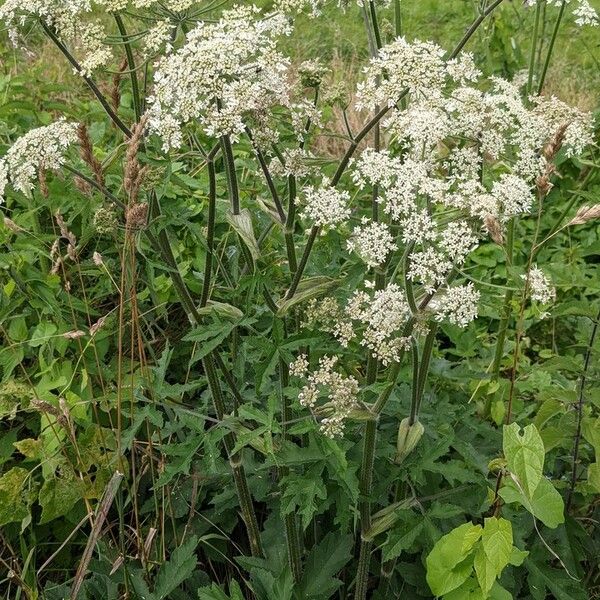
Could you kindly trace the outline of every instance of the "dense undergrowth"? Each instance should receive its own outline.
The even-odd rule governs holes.
[[[215,42],[210,29],[232,2],[178,2],[82,6],[33,0],[0,8],[16,47],[2,34],[0,153],[4,224],[0,229],[0,594],[7,599],[244,599],[406,598],[575,600],[600,597],[600,397],[597,329],[600,318],[600,178],[598,149],[599,27],[575,24],[579,3],[487,1],[355,3],[325,2],[320,16],[298,15],[289,7],[317,2],[279,2],[286,15],[279,24],[268,1],[257,14],[246,13]],[[79,20],[97,19],[104,32],[87,35]],[[73,73],[68,58],[90,66],[84,75]],[[580,111],[549,102],[553,93]],[[420,45],[414,39],[434,39],[443,47]]]

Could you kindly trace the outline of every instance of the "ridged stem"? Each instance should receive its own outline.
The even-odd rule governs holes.
[[[233,215],[240,215],[240,208],[239,191],[235,169],[235,165],[232,147],[229,136],[226,135],[221,137],[221,144],[223,156],[223,160],[226,173],[227,183],[230,197],[231,211]]]

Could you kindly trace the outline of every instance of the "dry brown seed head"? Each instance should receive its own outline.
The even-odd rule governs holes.
[[[594,205],[585,205],[579,208],[575,216],[567,225],[577,225],[586,223],[586,222],[600,218],[600,204],[596,204]]]

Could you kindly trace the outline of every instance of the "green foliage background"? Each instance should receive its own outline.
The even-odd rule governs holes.
[[[50,177],[48,197],[13,195],[2,208],[16,226],[0,226],[0,469],[0,592],[5,598],[67,598],[85,546],[91,538],[95,547],[80,598],[104,598],[273,600],[351,598],[356,567],[355,543],[363,424],[357,421],[340,440],[325,439],[297,403],[284,441],[280,419],[282,397],[297,402],[298,389],[292,385],[280,389],[276,370],[306,345],[327,351],[332,341],[318,330],[287,336],[259,296],[263,281],[285,290],[287,271],[275,259],[282,240],[270,237],[261,249],[260,266],[253,274],[241,270],[234,232],[226,220],[225,173],[217,160],[217,231],[218,263],[231,280],[219,282],[212,299],[225,304],[206,312],[202,326],[190,328],[164,265],[141,233],[127,236],[118,212],[104,229],[97,212],[108,207],[99,193],[81,194],[67,174]],[[485,282],[480,318],[464,330],[443,324],[437,339],[422,415],[424,437],[401,465],[394,464],[398,423],[409,411],[411,366],[406,363],[379,424],[372,503],[381,518],[372,561],[372,598],[432,598],[424,564],[436,542],[457,526],[487,529],[502,444],[502,429],[515,334],[510,330],[500,380],[489,377],[505,284],[518,286],[524,266],[508,268],[501,247],[485,243],[474,253],[467,275]],[[579,600],[600,595],[600,540],[598,534],[600,479],[600,400],[598,342],[589,347],[600,308],[600,240],[598,221],[562,232],[545,246],[536,259],[557,285],[558,298],[546,319],[527,307],[515,389],[514,421],[536,426],[545,451],[536,475],[568,498],[579,400],[584,397],[577,483],[569,512],[547,516],[528,508],[518,489],[505,491],[502,517],[513,525],[500,582],[513,598]],[[62,116],[87,123],[96,155],[106,166],[107,185],[119,189],[123,147],[100,107],[38,32],[39,43],[33,57],[11,48],[3,35],[0,83],[0,155],[18,135]],[[168,231],[177,262],[191,292],[199,298],[206,255],[208,177],[201,154],[191,147],[184,163],[148,158],[151,176],[146,184],[157,192],[164,211],[154,226]],[[293,55],[319,57],[332,65],[334,81],[349,77],[342,65],[351,63],[356,74],[368,56],[362,22],[355,7],[343,13],[332,5],[318,22],[302,18],[288,43]],[[566,26],[560,36],[547,88],[565,100],[593,110],[600,104],[600,45],[598,29]],[[532,15],[511,2],[470,42],[478,62],[487,73],[511,76],[527,66]],[[581,205],[599,203],[600,181],[597,147],[583,160],[559,159],[559,174],[542,219],[543,234]],[[446,48],[458,39],[473,16],[476,1],[405,1],[404,27],[411,37],[436,39]],[[260,522],[266,558],[251,558],[242,525],[230,467],[220,448],[226,433],[234,431]],[[257,206],[264,187],[247,141],[235,147],[243,204],[251,207],[260,226],[269,223]],[[229,411],[222,421],[214,414],[201,361],[217,344],[224,344],[225,369],[219,374]],[[59,210],[77,239],[78,261],[51,275],[49,249],[59,233],[53,215]],[[332,232],[313,257],[308,274],[337,278],[342,257],[340,237]],[[304,574],[294,585],[287,559],[283,518],[295,513],[301,528]],[[86,515],[97,508],[116,470],[124,475],[97,540]],[[135,288],[138,313],[120,316],[118,286]],[[66,339],[63,333],[87,329],[100,318],[106,319],[95,338]],[[129,122],[134,121],[128,82],[123,81],[119,112]],[[523,220],[515,249],[523,257],[535,224]],[[347,268],[346,282],[363,276],[359,262]],[[227,385],[227,373],[237,382],[239,393],[234,398]],[[529,553],[518,560],[509,551],[512,545]],[[105,267],[94,264],[93,252],[101,253]],[[333,163],[324,157],[320,168],[330,172]],[[470,589],[462,598],[480,598]]]

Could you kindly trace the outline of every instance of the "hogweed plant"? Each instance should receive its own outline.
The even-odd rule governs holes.
[[[261,5],[185,0],[5,1],[0,10],[16,55],[26,61],[29,48],[53,48],[75,75],[65,74],[66,110],[18,137],[13,126],[0,163],[0,191],[5,211],[2,307],[1,455],[4,473],[0,479],[3,586],[9,598],[417,598],[586,598],[598,584],[595,494],[600,493],[598,396],[587,403],[586,379],[593,380],[598,306],[582,300],[564,304],[547,264],[549,249],[568,234],[583,244],[599,219],[598,200],[590,191],[598,178],[594,116],[543,92],[561,26],[597,27],[599,17],[590,2],[473,0],[474,19],[454,46],[419,39],[404,29],[409,2],[278,0]],[[362,26],[368,55],[345,90],[325,62],[295,52],[291,39],[324,19],[356,20]],[[516,13],[530,37],[524,70],[501,77],[482,50]],[[562,356],[554,319],[550,350],[539,351],[556,306],[565,318],[576,319],[582,365],[568,343],[569,361],[545,368],[543,360]],[[322,141],[330,137],[346,144],[341,156],[326,155]],[[585,289],[598,292],[590,274]]]

